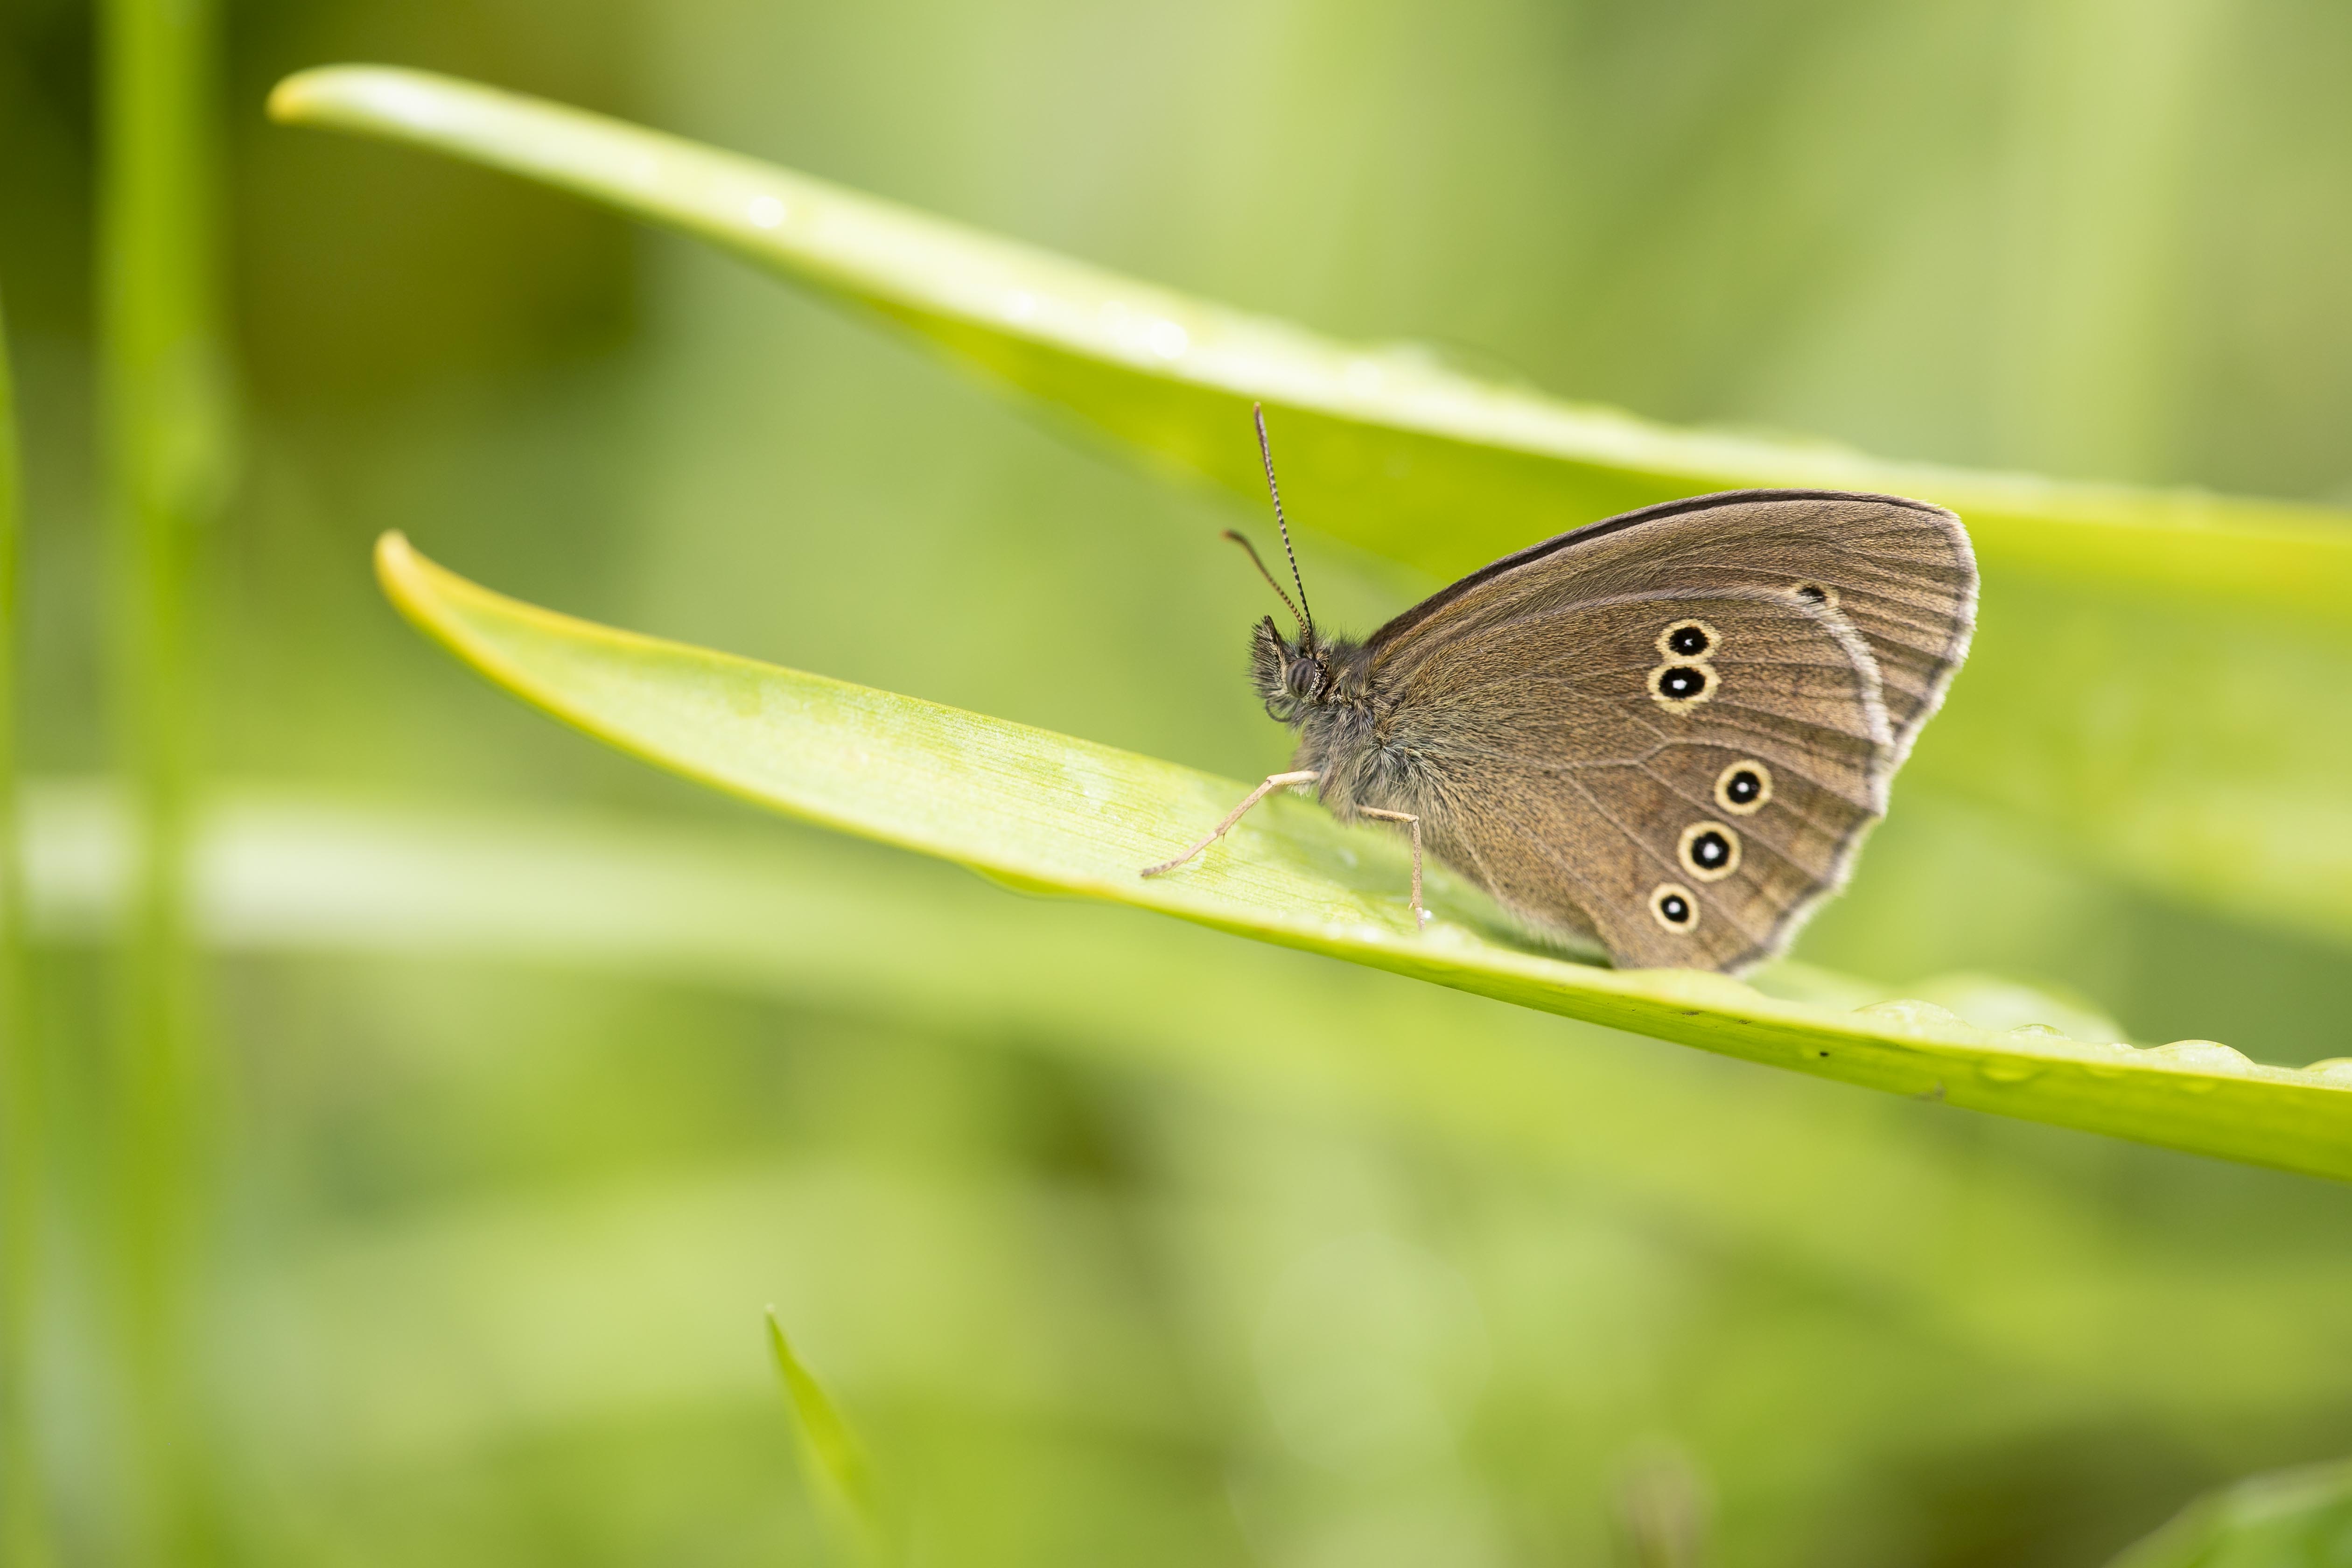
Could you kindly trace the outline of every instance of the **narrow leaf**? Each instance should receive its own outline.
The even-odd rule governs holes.
[[[820,1383],[795,1354],[772,1306],[765,1312],[771,1352],[794,1419],[811,1489],[837,1538],[845,1562],[862,1564],[880,1561],[880,1525],[863,1449]]]
[[[876,309],[977,368],[1094,420],[1121,438],[1255,499],[1263,484],[1244,430],[1253,400],[1280,412],[1286,489],[1311,499],[1318,525],[1447,577],[1577,521],[1701,490],[1761,485],[1888,490],[1931,499],[1969,517],[1984,559],[2185,590],[2203,600],[2235,593],[2352,621],[2352,540],[2340,512],[2186,492],[2160,493],[1882,461],[1838,447],[1676,429],[1460,374],[1418,348],[1354,346],[969,228],[772,165],[593,114],[427,73],[377,67],[331,67],[289,77],[271,96],[273,116],[404,141],[550,184],[717,242],[779,272]]]
[[[1433,928],[1416,933],[1405,901],[1406,861],[1397,839],[1370,828],[1345,828],[1313,804],[1277,796],[1186,872],[1147,882],[1137,874],[1221,817],[1244,786],[1160,761],[923,701],[585,623],[502,597],[443,570],[391,533],[378,546],[378,574],[389,595],[414,622],[497,683],[595,736],[660,766],[797,817],[959,862],[1015,887],[1110,900],[1590,1021],[1862,1085],[2297,1171],[2352,1177],[2352,1062],[2296,1070],[2257,1066],[2221,1045],[2192,1041],[2145,1051],[2027,1030],[1992,1035],[1926,1003],[1885,1004],[1854,1013],[1770,998],[1726,977],[1685,971],[1610,971],[1514,947],[1496,910],[1454,878],[1432,879]]]

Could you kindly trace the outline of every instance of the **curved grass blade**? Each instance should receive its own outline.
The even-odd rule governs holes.
[[[837,1541],[840,1560],[861,1567],[884,1561],[879,1515],[875,1505],[866,1463],[861,1446],[820,1383],[795,1354],[772,1306],[765,1312],[771,1352],[794,1418],[810,1486]]]
[[[331,67],[287,78],[269,100],[274,117],[405,141],[549,184],[723,245],[772,269],[877,310],[975,368],[1087,417],[1126,442],[1256,500],[1263,486],[1245,432],[1250,404],[1262,400],[1278,419],[1285,484],[1325,528],[1388,556],[1448,577],[1577,521],[1707,489],[1767,486],[1900,491],[1948,505],[1969,518],[1984,562],[2184,590],[2204,602],[2235,594],[2352,622],[2352,517],[2315,508],[1885,462],[1834,447],[1682,430],[1465,376],[1418,348],[1354,346],[971,229],[761,162],[582,111],[427,73],[380,67]]]
[[[1612,972],[1512,947],[1497,914],[1454,879],[1431,879],[1432,929],[1416,935],[1405,900],[1406,858],[1397,839],[1370,828],[1344,828],[1315,805],[1277,796],[1188,871],[1149,882],[1136,874],[1223,814],[1244,786],[1163,762],[927,702],[586,623],[503,597],[437,567],[393,533],[379,542],[377,571],[389,596],[415,624],[497,683],[606,742],[674,772],[799,818],[959,862],[1014,887],[1118,901],[1577,1018],[1874,1088],[2306,1173],[2352,1177],[2352,1062],[2297,1070],[2255,1066],[2224,1046],[2191,1041],[2144,1051],[2029,1030],[1991,1035],[1928,1003],[1893,1003],[1852,1013],[1770,998],[1724,976],[1684,971]]]
[[[1263,494],[1246,423],[1253,400],[1269,406],[1294,511],[1320,529],[1444,579],[1575,523],[1663,499],[1726,487],[1799,486],[1896,491],[1940,501],[1969,519],[1989,584],[1976,650],[1944,721],[1926,735],[1911,779],[2027,819],[2119,877],[2255,922],[2352,939],[2352,515],[2305,506],[2084,485],[1876,460],[1834,447],[1680,430],[1460,375],[1416,349],[1352,346],[952,224],[785,170],[608,119],[421,72],[341,66],[290,77],[271,96],[274,115],[414,143],[546,183],[708,239],[772,270],[883,316],[972,371],[1082,416],[1126,446],[1258,501]]]
[[[2155,1534],[2116,1559],[2111,1568],[2334,1568],[2352,1558],[2352,1463],[2341,1461],[2252,1478],[2201,1499]]]

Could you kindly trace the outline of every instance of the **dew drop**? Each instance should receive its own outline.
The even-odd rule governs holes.
[[[2183,1040],[2150,1048],[2141,1053],[2141,1061],[2173,1067],[2189,1068],[2203,1073],[2243,1074],[2252,1068],[2252,1063],[2241,1053],[2231,1047],[2210,1040]]]
[[[1915,999],[1901,999],[1876,1004],[1858,1010],[1861,1015],[1899,1028],[1920,1030],[1967,1030],[1969,1026],[1954,1013],[1935,1004]]]

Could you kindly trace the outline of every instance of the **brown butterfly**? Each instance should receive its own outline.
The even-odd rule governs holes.
[[[1973,626],[1978,575],[1966,530],[1951,511],[1896,496],[1750,489],[1667,502],[1577,529],[1496,561],[1395,617],[1363,642],[1324,635],[1313,623],[1281,509],[1262,411],[1256,429],[1298,604],[1258,564],[1299,626],[1294,641],[1268,616],[1253,630],[1253,679],[1271,715],[1302,732],[1291,771],[1269,777],[1200,844],[1143,875],[1171,872],[1204,850],[1273,789],[1308,785],[1342,821],[1369,816],[1406,824],[1414,844],[1412,905],[1420,921],[1423,847],[1487,891],[1541,938],[1632,965],[1743,970],[1781,951],[1819,901],[1841,886],[1866,829],[1883,814],[1888,784],[1964,658]]]

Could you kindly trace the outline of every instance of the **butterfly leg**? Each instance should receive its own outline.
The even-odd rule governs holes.
[[[1143,869],[1139,874],[1145,878],[1155,877],[1175,869],[1198,856],[1236,825],[1255,805],[1275,790],[1291,785],[1315,782],[1320,775],[1312,770],[1272,774],[1257,786],[1208,835],[1174,858]]]
[[[1418,927],[1425,927],[1430,919],[1423,902],[1423,852],[1420,817],[1412,814],[1360,806],[1360,814],[1366,816],[1405,823],[1410,826],[1412,854],[1411,903]]]

